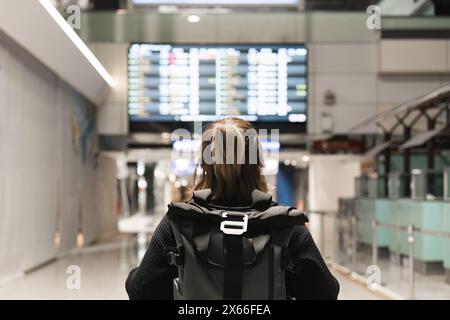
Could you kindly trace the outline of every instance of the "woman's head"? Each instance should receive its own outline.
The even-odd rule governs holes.
[[[203,133],[202,142],[202,156],[199,165],[201,169],[198,177],[196,172],[194,176],[194,190],[206,189],[211,188],[213,195],[213,200],[228,201],[248,201],[252,191],[256,189],[266,192],[268,187],[264,177],[261,172],[263,163],[261,148],[255,128],[247,121],[237,118],[226,118],[210,124]]]

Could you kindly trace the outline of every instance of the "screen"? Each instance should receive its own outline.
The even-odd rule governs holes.
[[[222,117],[237,116],[249,121],[272,122],[306,122],[307,98],[307,50],[303,45],[287,46],[195,46],[139,44],[132,44],[129,49],[128,76],[128,106],[130,122],[214,121]]]

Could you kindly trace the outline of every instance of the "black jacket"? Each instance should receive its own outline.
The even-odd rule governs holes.
[[[285,273],[285,283],[288,296],[298,299],[337,299],[339,291],[339,284],[330,272],[317,248],[307,227],[299,226],[294,229],[288,248],[289,254],[294,261],[294,267]],[[148,249],[139,267],[131,271],[126,282],[126,289],[130,299],[162,299],[169,300],[173,299],[172,280],[178,276],[177,268],[169,264],[166,253],[168,248],[176,247],[176,242],[170,222],[166,214],[156,229]]]

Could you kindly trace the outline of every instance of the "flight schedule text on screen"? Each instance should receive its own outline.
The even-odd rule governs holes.
[[[254,46],[232,45],[208,46],[145,44],[132,44],[129,49],[128,64],[128,108],[130,121],[213,121],[219,118],[229,116],[238,116],[250,121],[287,122],[305,122],[307,105],[307,50],[303,45],[287,46],[278,46],[268,45]]]

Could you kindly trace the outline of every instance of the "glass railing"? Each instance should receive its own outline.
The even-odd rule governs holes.
[[[409,198],[411,194],[410,183],[411,175],[399,172],[390,172],[388,175],[388,198],[391,199],[405,198]]]
[[[411,198],[416,199],[426,199],[430,200],[435,199],[440,199],[444,198],[444,181],[445,171],[433,171],[421,169],[415,169],[412,171],[411,188]]]
[[[355,196],[358,197],[367,197],[368,195],[368,178],[366,175],[362,175],[355,178]]]
[[[368,197],[371,198],[385,198],[387,195],[386,185],[385,180],[385,176],[383,175],[372,175],[374,176],[369,176],[368,183]]]
[[[360,176],[355,179],[355,194],[357,197],[380,198],[386,198],[387,194],[385,179],[385,175],[372,174],[370,175],[364,175]]]

